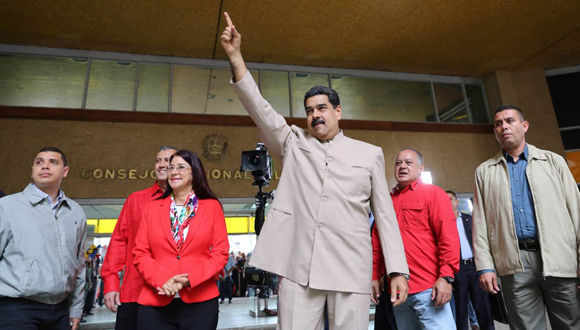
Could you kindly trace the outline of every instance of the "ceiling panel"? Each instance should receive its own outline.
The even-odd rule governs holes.
[[[225,23],[220,14],[220,9],[229,11],[243,38],[243,51],[247,61],[301,65],[471,76],[482,76],[495,71],[537,66],[548,68],[580,64],[580,0],[551,1],[426,1],[412,0],[358,1],[338,0],[331,2],[253,0],[113,1],[92,1],[54,0],[50,1],[6,1],[0,14],[0,42],[5,43],[186,57],[226,59],[217,39]]]

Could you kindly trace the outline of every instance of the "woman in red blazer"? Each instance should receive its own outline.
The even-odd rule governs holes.
[[[216,329],[218,320],[218,289],[216,280],[227,262],[229,246],[224,214],[220,203],[209,187],[203,166],[199,158],[192,152],[185,150],[179,150],[171,157],[168,169],[168,187],[163,195],[145,206],[141,225],[136,237],[136,246],[133,251],[135,265],[146,284],[139,294],[138,329]]]

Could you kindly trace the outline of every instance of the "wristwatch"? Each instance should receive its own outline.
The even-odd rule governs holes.
[[[400,276],[398,275],[405,277],[407,281],[411,278],[410,277],[408,274],[397,272],[392,272],[394,273],[390,273],[389,276],[391,278],[395,276]]]
[[[440,278],[443,278],[447,283],[452,284],[454,283],[454,277],[450,276],[444,276]]]

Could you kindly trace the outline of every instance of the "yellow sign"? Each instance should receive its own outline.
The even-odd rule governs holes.
[[[227,217],[225,218],[227,229],[228,234],[242,234],[255,233],[254,228],[254,224],[255,220],[254,217],[249,216],[247,217]],[[87,225],[90,229],[94,227],[94,234],[112,234],[117,223],[117,219],[87,219]],[[92,229],[88,231],[92,234]]]

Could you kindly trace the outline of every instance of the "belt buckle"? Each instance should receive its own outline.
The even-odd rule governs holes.
[[[539,251],[539,243],[535,240],[524,240],[521,242],[523,245],[525,250],[536,252],[534,251]]]

